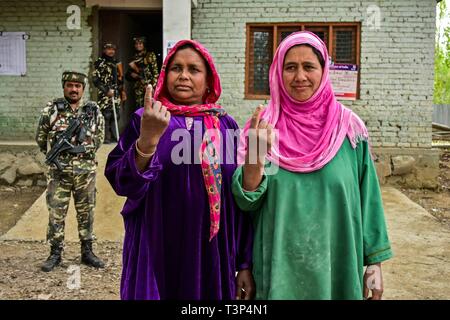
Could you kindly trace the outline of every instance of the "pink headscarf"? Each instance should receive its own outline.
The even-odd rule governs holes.
[[[359,117],[336,100],[329,77],[329,71],[330,61],[326,46],[320,38],[311,32],[303,31],[292,34],[282,41],[275,54],[269,76],[271,96],[268,106],[263,112],[261,118],[265,120],[277,130],[278,136],[278,141],[268,153],[267,158],[272,162],[287,170],[295,172],[312,172],[320,169],[330,162],[337,153],[347,135],[354,149],[359,139],[368,139],[368,134],[363,122]],[[314,94],[307,101],[301,102],[293,99],[286,90],[283,84],[283,68],[285,56],[291,47],[302,44],[309,44],[320,52],[325,62],[320,86]],[[245,158],[246,148],[246,138],[250,124],[250,119],[246,124],[241,135],[239,154],[240,161]]]

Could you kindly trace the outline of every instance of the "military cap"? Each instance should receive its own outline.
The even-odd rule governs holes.
[[[62,84],[64,88],[64,83],[67,81],[83,83],[83,87],[85,87],[87,83],[87,77],[85,74],[73,71],[64,71],[62,75]]]
[[[137,36],[139,37],[134,37],[133,40],[135,42],[139,41],[145,43],[146,43],[147,40],[145,36]]]
[[[105,42],[103,46],[103,49],[110,48],[117,49],[117,48],[115,44],[111,42]]]

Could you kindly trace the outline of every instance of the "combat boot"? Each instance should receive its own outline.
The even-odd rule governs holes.
[[[112,129],[111,125],[112,113],[112,109],[107,109],[103,111],[104,119],[105,117],[104,132],[105,136],[104,137],[104,144],[108,144],[112,142]]]
[[[105,139],[103,141],[104,144],[110,144],[111,142],[111,133],[108,125],[107,127],[106,125],[105,130]]]
[[[51,271],[57,266],[61,263],[61,259],[62,247],[60,246],[52,245],[50,255],[41,267],[41,270],[45,272],[49,272]]]
[[[89,241],[82,241],[81,246],[81,262],[84,264],[97,268],[104,268],[105,265],[104,262],[95,255],[92,250],[92,241],[87,240]]]

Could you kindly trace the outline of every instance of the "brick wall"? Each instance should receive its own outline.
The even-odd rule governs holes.
[[[366,121],[374,147],[431,148],[431,136],[435,19],[435,0],[361,1],[340,1],[326,0],[319,2],[296,0],[265,1],[261,0],[197,0],[197,7],[192,7],[192,37],[204,43],[214,56],[222,80],[223,92],[221,102],[238,121],[242,125],[256,105],[267,101],[244,100],[245,54],[245,22],[362,22],[361,53],[360,100],[353,102],[344,102]],[[30,35],[27,45],[27,73],[26,77],[10,76],[0,76],[0,135],[3,140],[20,140],[33,139],[39,111],[48,100],[62,95],[60,80],[62,71],[73,68],[88,73],[92,50],[92,35],[88,20],[90,9],[85,7],[83,0],[32,0],[25,1],[1,0],[0,5],[0,31],[24,31]],[[81,30],[69,30],[66,25],[67,7],[75,4],[81,8]],[[381,21],[380,30],[372,30],[366,23],[368,5],[378,5],[381,10]],[[85,97],[89,99],[87,87]]]
[[[0,75],[0,140],[25,140],[34,138],[40,109],[51,99],[62,96],[61,79],[61,73],[68,68],[88,73],[92,50],[91,28],[87,23],[90,9],[86,9],[83,0],[72,0],[54,1],[41,0],[25,1],[3,0],[0,3],[0,31],[6,32],[19,31],[26,32],[31,37],[26,43],[27,65],[27,73],[25,77]],[[71,14],[66,12],[69,5],[78,5],[81,10],[81,22],[80,29],[71,30],[67,29],[66,20]],[[89,98],[87,86],[85,96]]]
[[[435,14],[436,0],[350,1],[323,0],[319,2],[296,0],[265,1],[261,0],[198,0],[198,6],[192,9],[192,37],[201,42],[210,50],[215,59],[222,80],[223,92],[221,102],[241,126],[257,105],[268,101],[244,100],[246,23],[263,22],[361,22],[361,55],[360,100],[344,103],[353,110],[366,122],[371,135],[373,147],[421,148],[431,148],[431,132],[434,68]],[[379,30],[369,27],[366,20],[369,5],[377,5],[381,10],[381,22]]]

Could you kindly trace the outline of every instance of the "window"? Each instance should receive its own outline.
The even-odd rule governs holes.
[[[327,46],[328,51],[333,62],[337,64],[347,64],[356,65],[359,71],[360,39],[360,23],[280,23],[278,24],[247,24],[246,74],[245,93],[245,99],[269,99],[269,71],[276,49],[282,40],[292,33],[297,31],[306,30],[313,32],[321,38]]]
[[[331,51],[332,53],[332,60],[338,63],[357,64],[356,49],[356,32],[355,28],[348,27],[344,28],[335,28],[333,35],[333,47]]]
[[[250,38],[250,61],[249,68],[251,71],[248,78],[250,88],[253,93],[260,95],[266,94],[269,90],[269,69],[273,56],[273,31],[269,28],[258,28],[251,33]]]

